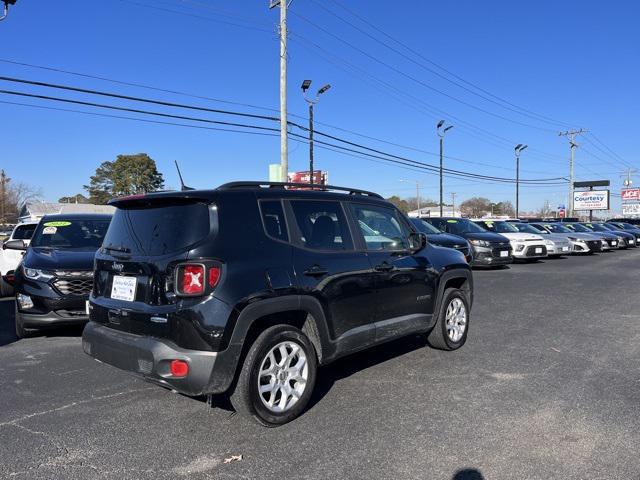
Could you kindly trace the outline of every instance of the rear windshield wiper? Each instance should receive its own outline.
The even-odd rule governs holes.
[[[103,247],[103,250],[107,251],[118,252],[122,253],[129,254],[131,253],[131,249],[127,247],[121,246],[116,246],[111,245]]]

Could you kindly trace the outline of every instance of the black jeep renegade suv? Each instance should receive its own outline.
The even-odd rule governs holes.
[[[462,252],[430,245],[401,212],[375,193],[326,186],[305,191],[300,184],[237,182],[206,191],[165,192],[112,200],[117,209],[100,250],[96,254],[94,284],[90,300],[90,321],[82,334],[84,352],[103,362],[137,374],[153,382],[191,396],[228,392],[234,408],[268,426],[284,424],[300,414],[310,399],[319,367],[340,357],[408,334],[427,333],[430,345],[450,351],[465,344],[473,295],[472,274]]]

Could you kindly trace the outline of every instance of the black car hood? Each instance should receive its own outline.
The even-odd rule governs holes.
[[[94,257],[96,250],[61,250],[51,249],[29,248],[22,262],[25,267],[46,270],[93,270]]]
[[[506,237],[496,233],[488,232],[467,232],[467,233],[460,235],[468,239],[484,240],[490,242],[504,242],[509,243],[509,239]]]
[[[467,246],[467,243],[465,239],[459,236],[445,233],[439,233],[437,234],[427,234],[428,240],[431,244],[444,247],[451,248],[458,246],[458,248]]]

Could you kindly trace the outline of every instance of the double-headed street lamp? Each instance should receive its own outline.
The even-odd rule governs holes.
[[[16,1],[17,0],[0,0],[4,4],[3,11],[0,15],[0,21],[5,19],[8,15],[9,5],[15,5]]]
[[[443,215],[443,155],[444,137],[447,131],[454,127],[450,125],[444,128],[442,128],[446,122],[444,120],[440,120],[437,125],[437,133],[439,137],[440,141],[440,167],[439,171],[440,181],[440,197],[439,201],[440,207],[440,217],[444,216]]]
[[[318,102],[321,95],[331,88],[330,84],[326,84],[318,90],[314,99],[308,98],[307,91],[310,87],[312,82],[311,80],[304,80],[301,87],[305,101],[308,103],[309,107],[309,180],[310,185],[314,183],[314,168],[313,145],[313,113],[314,105]]]
[[[519,174],[520,156],[521,152],[529,146],[521,144],[519,144],[515,147],[516,165],[516,192],[515,213],[515,217],[518,218],[519,216]]]

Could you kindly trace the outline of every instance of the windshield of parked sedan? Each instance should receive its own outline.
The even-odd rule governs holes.
[[[92,249],[97,250],[101,245],[110,223],[110,219],[78,219],[71,218],[66,220],[58,218],[54,221],[50,221],[44,220],[39,223],[33,236],[31,243],[31,247],[42,248],[69,249]]]
[[[443,227],[449,233],[455,234],[459,235],[469,233],[486,233],[487,230],[478,225],[471,221],[466,219],[448,219]]]
[[[540,234],[549,234],[549,232],[545,230],[543,229],[545,228],[540,229],[540,230],[536,228],[529,224],[523,223],[515,223],[513,224],[519,232],[527,233]]]
[[[427,234],[441,234],[442,232],[432,225],[420,219],[416,218],[412,218],[411,221],[418,231]]]
[[[574,231],[565,226],[557,223],[552,223],[554,224],[545,224],[544,227],[545,228],[550,231],[554,233],[571,233]]]
[[[565,225],[571,230],[576,232],[583,233],[593,233],[593,230],[590,229],[580,224],[569,224]]]
[[[514,226],[510,222],[500,221],[480,221],[480,225],[485,227],[488,230],[495,233],[517,233],[520,231]]]
[[[594,231],[601,232],[608,232],[611,230],[599,224],[588,223],[584,225],[586,226],[586,227]]]

